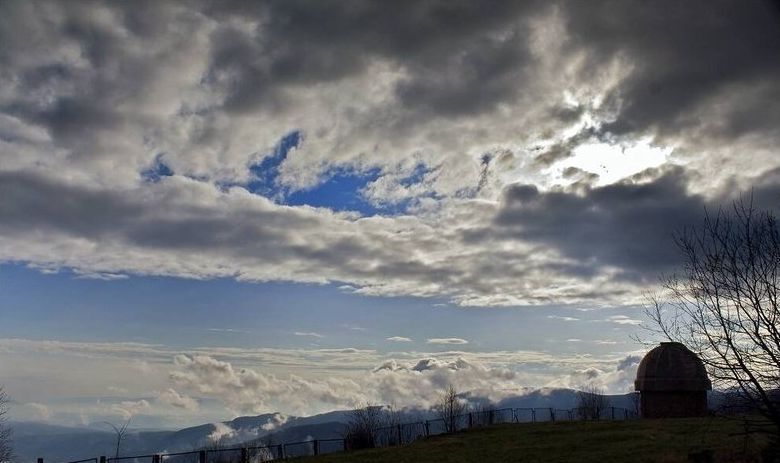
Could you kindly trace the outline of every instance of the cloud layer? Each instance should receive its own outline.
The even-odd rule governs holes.
[[[0,346],[8,369],[18,369],[16,359],[22,359],[28,366],[17,372],[27,382],[34,378],[41,382],[56,381],[61,389],[52,401],[29,403],[15,411],[15,415],[61,423],[75,419],[84,423],[133,417],[140,422],[159,416],[165,423],[203,420],[280,411],[285,414],[304,415],[352,407],[368,402],[417,407],[434,405],[441,390],[451,383],[460,391],[497,401],[510,395],[522,395],[534,388],[551,387],[579,387],[586,383],[596,383],[611,393],[625,393],[633,379],[638,357],[615,352],[596,356],[530,351],[469,352],[457,350],[438,352],[382,352],[354,349],[273,349],[195,348],[181,351],[162,346],[119,343],[78,343],[13,339],[1,339]],[[99,379],[85,387],[79,378],[86,372]],[[24,392],[13,382],[7,385]],[[75,377],[66,372],[78,369]],[[76,366],[90,364],[87,370]]]
[[[780,111],[768,102],[780,98],[780,32],[777,7],[771,3],[691,2],[673,6],[639,2],[493,2],[489,8],[472,2],[345,2],[334,4],[288,1],[248,5],[232,2],[113,4],[82,2],[13,1],[4,3],[0,37],[0,258],[50,270],[68,267],[87,277],[112,279],[131,274],[173,275],[194,278],[230,277],[255,281],[338,282],[366,294],[447,297],[462,305],[506,305],[581,301],[624,302],[676,262],[669,234],[699,216],[704,205],[716,204],[757,183],[775,189]],[[670,153],[661,168],[605,186],[587,166],[566,165],[583,146],[606,146],[634,154],[619,162],[649,168],[634,147],[647,146]],[[345,202],[333,199],[320,208],[289,204],[293,194],[312,192],[338,175],[357,182],[341,193],[376,213],[344,212]]]

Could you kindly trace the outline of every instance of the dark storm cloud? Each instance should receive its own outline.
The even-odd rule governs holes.
[[[402,107],[438,116],[455,116],[488,110],[524,90],[526,79],[545,79],[542,75],[527,72],[534,62],[528,51],[529,32],[528,19],[554,11],[552,5],[533,2],[463,2],[443,1],[411,2],[312,2],[286,1],[254,5],[217,2],[204,10],[217,18],[240,16],[259,18],[262,25],[249,32],[228,26],[215,33],[211,71],[215,84],[223,75],[228,91],[226,107],[245,110],[275,101],[283,87],[335,80],[363,72],[377,58],[387,59],[404,69],[408,76],[396,85],[396,96]],[[763,102],[780,97],[776,82],[780,77],[780,25],[777,7],[768,2],[680,2],[604,1],[600,2],[563,2],[556,6],[565,20],[568,53],[586,53],[587,63],[579,73],[585,82],[618,57],[632,67],[628,78],[606,97],[607,104],[618,111],[616,120],[604,127],[605,132],[623,134],[656,129],[669,135],[701,125],[704,118],[723,117],[717,128],[724,137],[768,129],[780,120],[780,110]],[[716,109],[723,114],[704,114],[706,100],[721,92],[743,95]],[[561,113],[566,118],[578,117],[580,110]]]
[[[595,137],[596,131],[591,128],[580,130],[580,131],[571,137],[553,144],[543,150],[538,149],[535,151],[541,151],[534,159],[534,163],[540,167],[549,167],[556,162],[571,156],[574,149],[581,144],[586,142]]]
[[[780,93],[777,83],[780,77],[780,10],[775,2],[757,0],[745,2],[720,1],[656,2],[628,1],[566,2],[567,30],[571,37],[570,46],[584,50],[593,67],[603,65],[613,58],[621,57],[632,66],[631,74],[607,98],[608,103],[620,109],[616,120],[604,128],[605,131],[622,134],[656,129],[667,135],[676,135],[722,117],[722,123],[717,126],[717,135],[728,138],[765,130],[780,123],[780,113],[776,105],[759,103],[778,100]],[[720,98],[720,105],[710,105],[712,97]]]
[[[560,266],[559,271],[584,276],[583,269],[610,266],[620,269],[622,278],[653,280],[681,264],[681,255],[674,242],[674,237],[687,228],[700,226],[706,213],[729,212],[737,200],[753,201],[754,206],[767,210],[777,211],[780,197],[780,168],[754,179],[752,190],[724,189],[720,195],[708,199],[688,191],[689,173],[679,167],[659,171],[650,170],[625,181],[601,187],[586,187],[577,191],[560,191],[540,192],[534,185],[513,185],[504,190],[500,211],[496,217],[496,232],[499,236],[544,243],[580,264],[571,268]],[[657,176],[652,181],[645,181],[648,176]]]
[[[0,112],[46,130],[57,148],[68,149],[71,156],[85,158],[121,156],[116,145],[139,146],[144,143],[141,131],[159,127],[161,114],[154,106],[154,92],[163,86],[181,51],[180,43],[189,39],[186,30],[196,26],[197,13],[159,2],[110,3],[85,1],[64,3],[7,1],[0,7],[0,85],[13,90],[0,99]],[[132,163],[129,157],[122,161]],[[170,99],[175,89],[171,88]]]
[[[689,195],[686,189],[687,179],[682,169],[673,169],[650,183],[633,184],[627,182],[589,189],[584,195],[572,192],[539,192],[536,187],[527,185],[510,186],[504,193],[501,210],[495,222],[501,235],[543,243],[556,249],[566,256],[595,267],[612,266],[622,269],[627,278],[654,278],[678,263],[679,257],[673,243],[673,233],[681,227],[697,224],[705,210],[705,201],[697,195]]]
[[[433,58],[411,67],[411,77],[399,83],[396,89],[396,96],[403,107],[416,109],[445,117],[475,113],[494,109],[496,105],[513,97],[523,89],[523,81],[529,77],[523,72],[530,59],[525,43],[527,32],[521,29],[513,31],[508,36],[499,38],[476,38],[462,50],[453,50],[442,59]]]
[[[117,194],[105,194],[80,187],[69,187],[65,185],[28,172],[0,172],[0,228],[6,234],[34,234],[55,227],[77,236],[92,238],[116,229],[120,221],[134,217],[142,210]]]
[[[212,82],[227,87],[226,107],[235,110],[260,108],[287,86],[330,81],[361,73],[378,58],[388,60],[407,71],[408,77],[396,85],[396,95],[403,106],[443,115],[465,114],[488,109],[522,88],[519,72],[529,59],[527,52],[527,31],[524,17],[535,2],[491,2],[487,4],[466,1],[388,2],[375,1],[319,2],[281,1],[252,6],[232,3],[218,3],[206,9],[207,13],[219,18],[248,15],[261,20],[262,26],[249,31],[229,26],[220,29],[213,36],[214,49],[210,71]]]
[[[236,274],[255,265],[289,267],[297,273],[337,280],[363,281],[378,278],[385,281],[412,279],[418,282],[451,282],[464,277],[463,271],[443,266],[433,266],[406,253],[411,243],[393,237],[393,231],[359,234],[353,222],[339,219],[323,211],[274,206],[269,202],[260,204],[253,198],[217,195],[205,185],[190,181],[157,182],[153,191],[110,191],[57,181],[29,172],[0,172],[0,231],[5,238],[30,236],[51,237],[51,243],[63,236],[87,241],[99,245],[115,244],[123,251],[136,252],[195,253],[232,263]],[[200,276],[209,276],[210,270],[199,269]]]
[[[0,57],[0,68],[19,71],[17,75],[6,76],[0,82],[10,88],[18,87],[13,97],[0,104],[0,111],[46,129],[58,145],[74,149],[74,154],[108,154],[99,152],[101,134],[118,127],[124,118],[117,110],[118,104],[135,89],[143,85],[143,63],[134,63],[124,60],[123,44],[117,37],[117,32],[90,20],[89,4],[74,3],[67,8],[58,9],[48,5],[36,3],[8,2],[3,4],[3,19],[0,25],[0,42],[4,43]],[[74,66],[61,57],[46,56],[46,45],[49,40],[64,43],[71,41],[78,46],[80,56],[89,62],[91,69]],[[34,65],[18,66],[37,54],[42,58]],[[50,15],[44,20],[45,13]]]
[[[770,130],[780,124],[780,108],[765,102],[780,100],[777,82],[780,77],[780,27],[777,8],[768,2],[691,2],[662,4],[638,1],[541,3],[537,2],[411,1],[392,2],[370,1],[323,2],[277,1],[260,3],[228,2],[191,3],[187,12],[159,2],[109,4],[116,22],[130,35],[123,35],[104,21],[95,21],[88,3],[72,3],[56,8],[40,3],[5,2],[0,37],[6,45],[0,53],[0,61],[9,69],[35,49],[19,37],[58,36],[77,45],[93,71],[86,76],[55,60],[24,71],[21,88],[28,95],[43,95],[56,80],[73,88],[52,100],[21,96],[3,109],[49,129],[53,136],[66,145],[89,152],[89,141],[98,131],[128,122],[128,116],[117,110],[123,102],[140,97],[149,81],[155,78],[155,62],[127,52],[133,40],[154,40],[166,37],[166,23],[187,27],[204,27],[194,18],[209,17],[219,22],[210,37],[210,61],[201,82],[224,93],[223,107],[233,111],[277,111],[301,87],[336,81],[363,73],[380,60],[402,71],[404,77],[394,84],[395,105],[428,118],[474,115],[495,109],[549,76],[541,75],[529,50],[531,21],[556,11],[565,19],[566,55],[585,54],[586,63],[578,72],[580,81],[587,82],[617,57],[632,67],[627,78],[606,96],[607,107],[617,111],[614,120],[602,128],[601,133],[629,134],[656,130],[673,137],[709,122],[708,133],[727,138]],[[563,108],[551,101],[553,119],[575,121],[585,108]],[[539,162],[546,165],[567,155],[569,146],[565,143],[540,156]],[[60,10],[45,23],[29,24],[37,11]],[[707,99],[726,91],[731,97],[717,105],[708,104]],[[239,20],[252,21],[252,26],[238,26]]]
[[[282,211],[263,211],[235,208],[229,211],[223,211],[196,203],[181,203],[185,191],[172,191],[155,199],[127,192],[123,193],[72,185],[30,173],[15,173],[1,172],[0,177],[0,228],[7,233],[60,233],[93,240],[120,240],[130,245],[150,248],[191,250],[222,249],[245,255],[261,254],[270,258],[275,251],[274,246],[257,246],[258,242],[283,247],[288,244],[285,239],[287,229],[306,229],[319,225],[314,218]],[[294,246],[289,246],[286,251],[295,254],[304,254],[306,258],[313,258],[313,252],[302,246],[297,253]],[[333,243],[332,253],[347,252],[343,245]],[[320,254],[320,258],[334,259]]]

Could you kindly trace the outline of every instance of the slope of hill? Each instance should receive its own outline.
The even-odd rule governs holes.
[[[375,463],[419,463],[514,462],[518,461],[546,463],[557,462],[596,463],[613,462],[650,463],[669,463],[695,461],[736,462],[757,461],[764,444],[755,438],[745,438],[739,421],[719,418],[693,418],[689,419],[641,420],[622,422],[569,422],[501,425],[423,439],[406,446],[333,454],[306,459],[313,463],[341,462],[348,463],[370,462]],[[691,460],[688,455],[695,454],[702,456],[709,451],[713,452],[714,460]]]
[[[223,443],[237,446],[244,442],[268,438],[276,443],[291,442],[312,439],[326,439],[339,437],[348,416],[348,411],[335,411],[307,417],[282,416],[276,413],[241,417],[219,423],[204,424],[175,431],[135,431],[129,432],[123,445],[122,454],[127,455],[188,451],[208,445],[212,436],[216,433],[223,437]],[[42,457],[47,461],[61,462],[112,454],[114,446],[114,435],[106,430],[86,428],[54,426],[41,423],[17,423],[9,423],[15,431],[14,447],[21,463],[34,462],[37,457]],[[494,408],[545,407],[567,409],[575,407],[577,392],[569,389],[544,388],[510,396],[495,404]],[[428,412],[420,410],[406,410],[401,417],[401,421],[416,421],[435,417]],[[611,404],[617,407],[631,408],[630,395],[609,396]],[[466,394],[471,403],[479,403],[485,400],[476,395]]]

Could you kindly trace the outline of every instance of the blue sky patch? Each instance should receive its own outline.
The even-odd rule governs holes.
[[[247,184],[247,189],[251,192],[272,198],[283,193],[277,184],[277,180],[279,173],[279,167],[286,158],[291,150],[299,146],[302,140],[302,135],[300,131],[294,130],[283,136],[274,148],[273,152],[269,155],[263,158],[261,162],[252,165],[248,168],[255,179]]]
[[[410,175],[400,180],[400,184],[406,187],[422,182],[427,174],[431,172],[436,169],[430,168],[423,163],[418,163],[414,168]]]
[[[168,165],[163,162],[163,153],[156,154],[156,156],[151,166],[147,169],[141,172],[141,176],[144,181],[155,183],[159,181],[162,177],[173,176],[174,174],[173,170]]]
[[[338,211],[356,211],[365,216],[376,214],[381,211],[365,200],[361,192],[366,186],[377,179],[381,171],[377,168],[364,172],[358,172],[353,170],[335,169],[326,173],[326,180],[313,189],[296,191],[289,194],[285,199],[284,203],[290,205],[307,205],[315,207],[325,207]]]
[[[325,207],[339,211],[355,211],[365,215],[373,215],[379,211],[365,200],[360,191],[380,176],[380,169],[372,169],[368,171],[357,171],[353,169],[343,168],[332,169],[324,174],[325,180],[315,187],[307,190],[290,191],[279,185],[278,179],[280,166],[284,161],[291,150],[299,146],[303,139],[301,132],[296,130],[284,135],[274,148],[273,152],[258,163],[250,166],[250,171],[255,178],[245,186],[249,191],[272,199],[280,203],[290,205],[307,205],[315,207]]]
[[[280,167],[292,149],[297,148],[303,141],[303,136],[300,131],[294,130],[283,136],[271,152],[259,162],[248,167],[254,179],[244,186],[251,192],[269,198],[281,204],[296,206],[304,205],[327,208],[336,211],[354,211],[366,216],[382,213],[388,215],[404,213],[413,201],[405,200],[397,203],[377,205],[367,201],[363,194],[363,190],[382,175],[381,169],[356,170],[350,167],[334,167],[323,174],[323,181],[313,188],[292,191],[280,185],[278,180]],[[426,175],[435,170],[420,162],[414,168],[411,173],[400,181],[403,186],[408,187],[422,181]]]

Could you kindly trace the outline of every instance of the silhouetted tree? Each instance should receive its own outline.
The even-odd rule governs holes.
[[[444,422],[445,432],[454,432],[458,430],[458,421],[460,417],[466,410],[466,404],[457,397],[457,392],[453,386],[449,385],[440,395],[438,402],[435,408],[438,415]]]
[[[125,423],[119,426],[115,425],[110,422],[103,422],[112,428],[115,434],[115,458],[118,458],[121,450],[122,443],[126,436],[127,430],[132,417],[129,417]]]
[[[277,457],[274,452],[273,448],[277,445],[273,435],[270,434],[258,440],[254,445],[261,447],[257,449],[253,449],[249,452],[250,456],[250,461],[257,462],[263,462],[275,460]]]
[[[12,430],[7,424],[7,416],[9,399],[2,386],[0,386],[0,463],[10,462],[13,458],[12,445],[11,439],[12,435]]]
[[[395,405],[392,404],[382,408],[380,415],[380,427],[385,431],[383,436],[377,436],[380,442],[377,442],[378,445],[400,445],[409,438],[403,433],[406,428],[403,423],[403,416],[401,412]]]
[[[731,212],[719,211],[715,216],[706,212],[702,226],[685,230],[675,238],[685,260],[681,273],[664,278],[665,295],[652,297],[646,311],[652,322],[649,328],[671,341],[682,342],[702,359],[714,383],[739,394],[742,403],[748,404],[772,424],[767,430],[777,433],[780,429],[780,403],[777,392],[780,388],[780,234],[775,216],[770,212],[756,210],[750,201],[741,200],[734,203]]]
[[[267,435],[244,442],[241,446],[245,447],[248,461],[253,463],[271,461],[277,459],[279,456],[279,447],[274,434],[267,434]],[[235,443],[232,447],[236,447]]]
[[[349,449],[359,449],[372,448],[376,446],[377,434],[377,430],[382,426],[382,406],[368,403],[363,406],[351,411],[348,416],[348,421],[344,433],[344,438]]]
[[[603,388],[591,383],[580,387],[577,393],[577,407],[578,413],[581,419],[590,420],[598,420],[604,417],[607,409],[611,406],[608,398],[605,394]]]
[[[478,426],[487,426],[495,424],[497,421],[496,410],[495,412],[496,405],[490,402],[483,402],[476,405],[473,409],[473,425]]]

